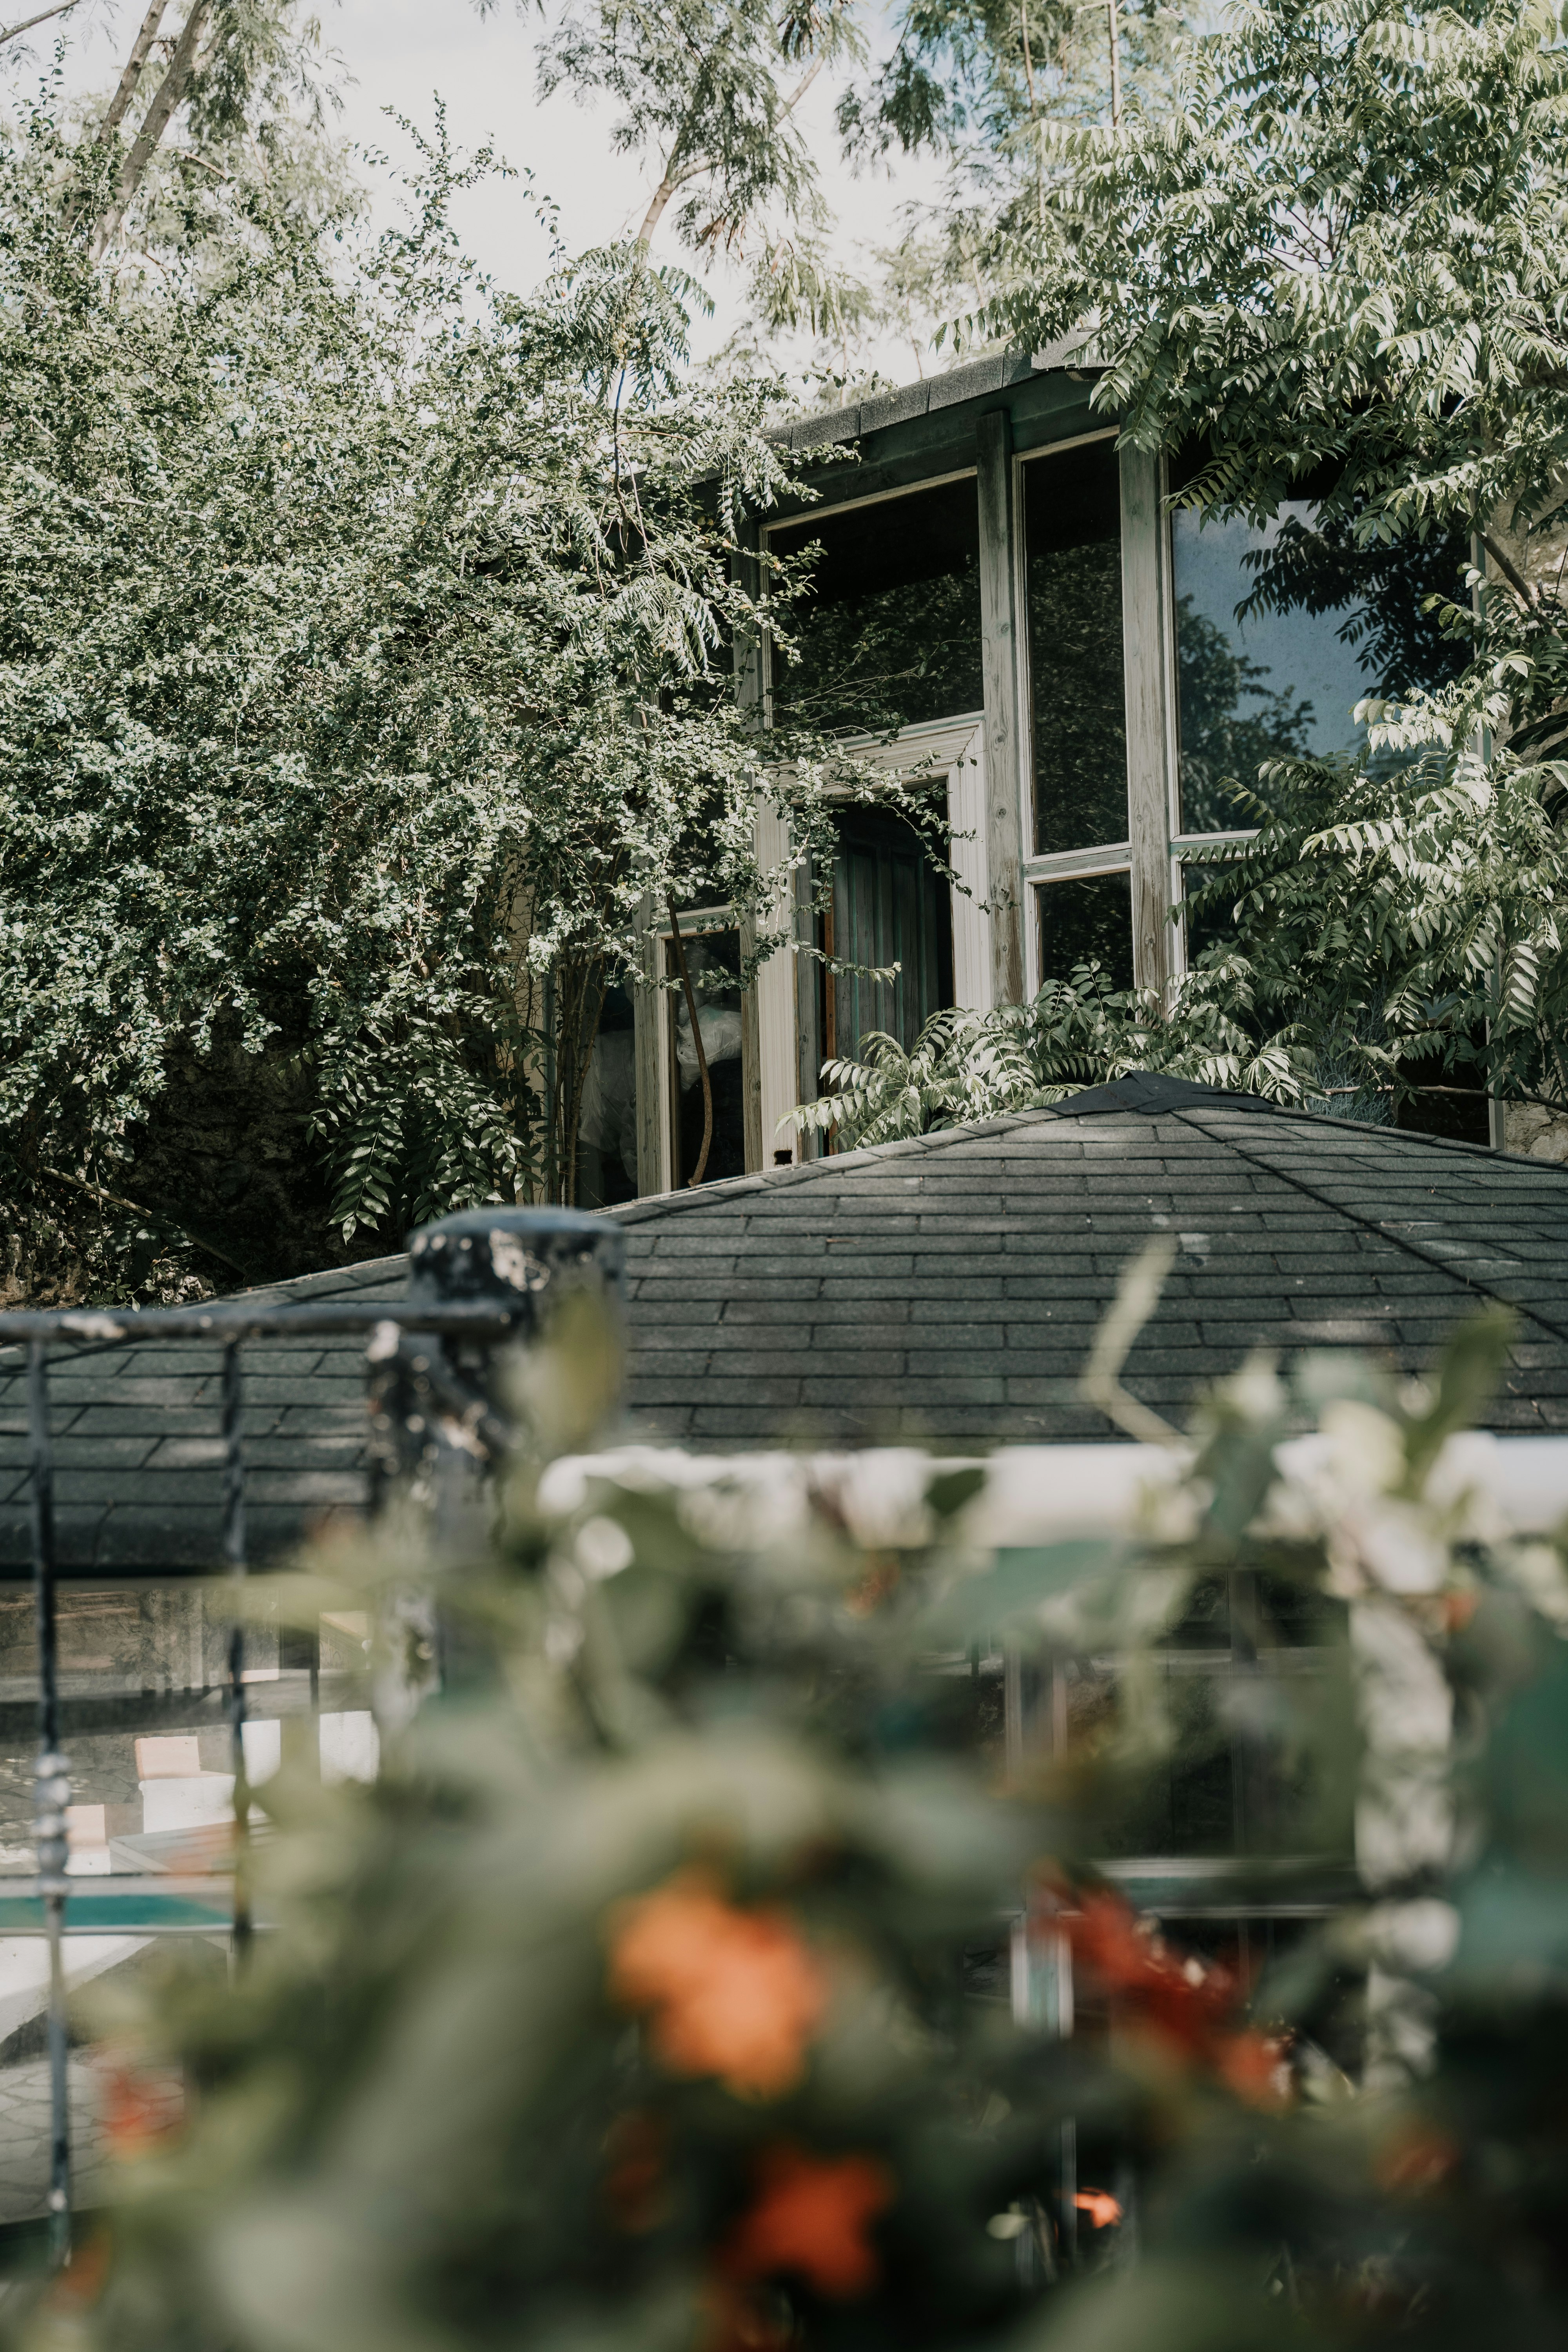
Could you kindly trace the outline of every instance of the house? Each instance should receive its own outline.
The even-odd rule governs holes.
[[[818,1089],[821,1063],[879,1027],[910,1041],[933,1009],[1021,1001],[1091,954],[1120,984],[1160,982],[1203,943],[1170,917],[1205,850],[1244,831],[1223,781],[1279,753],[1348,751],[1362,739],[1352,709],[1363,697],[1441,683],[1458,657],[1423,601],[1458,589],[1469,550],[1457,540],[1367,556],[1314,531],[1310,482],[1264,532],[1164,511],[1184,460],[1115,449],[1115,423],[1089,404],[1095,371],[1066,352],[986,360],[789,427],[793,448],[826,453],[806,475],[816,503],[798,499],[759,520],[742,569],[753,591],[773,565],[813,554],[812,593],[793,624],[799,661],[765,644],[742,649],[737,689],[765,727],[789,709],[812,718],[882,767],[944,792],[953,885],[934,872],[906,821],[876,806],[846,806],[828,912],[814,915],[804,876],[783,919],[803,945],[863,968],[900,967],[891,982],[826,971],[815,956],[776,952],[742,991],[743,937],[721,907],[683,911],[716,1104],[707,1176],[722,1180],[815,1152],[779,1123]],[[701,1097],[687,1007],[669,990],[612,991],[584,1106],[580,1200],[597,1207],[679,1187],[693,1172],[702,1134]],[[1545,1151],[1529,1114],[1503,1116],[1481,1096],[1424,1104],[1421,1123],[1475,1141]],[[667,921],[647,941],[648,976],[674,979],[677,944]],[[770,866],[789,859],[785,827],[769,813],[758,847]]]

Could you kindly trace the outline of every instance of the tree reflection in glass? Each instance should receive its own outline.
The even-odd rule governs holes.
[[[1236,786],[1256,787],[1259,764],[1277,758],[1366,756],[1366,731],[1351,714],[1369,696],[1393,699],[1444,683],[1462,667],[1463,646],[1443,635],[1439,614],[1423,608],[1433,596],[1455,600],[1463,594],[1464,544],[1450,537],[1360,550],[1348,520],[1324,520],[1318,499],[1289,500],[1264,529],[1239,520],[1205,521],[1183,509],[1173,520],[1180,702],[1182,830],[1190,834],[1238,828],[1254,821],[1236,797]]]
[[[789,558],[814,554],[809,588],[785,624],[801,657],[793,663],[775,646],[771,663],[774,723],[800,722],[852,732],[877,732],[980,710],[983,699],[977,499],[973,475],[932,488],[774,528],[766,535],[770,555]]]
[[[1125,871],[1102,875],[1068,877],[1037,888],[1041,980],[1068,982],[1078,968],[1096,963],[1114,989],[1126,990],[1133,986],[1130,877]]]
[[[1129,838],[1121,594],[1120,476],[1113,445],[1108,439],[1033,460],[1023,470],[1035,762],[1035,847],[1039,855],[1117,844]]]

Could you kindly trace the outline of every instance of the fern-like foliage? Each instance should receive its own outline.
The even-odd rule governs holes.
[[[1259,1038],[1256,1029],[1257,994],[1250,965],[1238,954],[1217,954],[1177,984],[1167,997],[1153,990],[1116,991],[1096,961],[1079,966],[1068,982],[1049,981],[1029,1005],[999,1007],[985,1014],[945,1009],[932,1015],[909,1050],[884,1032],[864,1038],[859,1060],[837,1059],[824,1065],[825,1095],[792,1114],[798,1131],[833,1134],[847,1148],[906,1139],[965,1121],[1055,1104],[1080,1089],[1139,1070],[1159,1071],[1233,1091],[1253,1092],[1284,1103],[1302,1103],[1313,1090],[1314,1059],[1298,1025],[1290,1023]]]

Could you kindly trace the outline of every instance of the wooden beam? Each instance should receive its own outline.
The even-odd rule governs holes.
[[[743,990],[742,1000],[742,1117],[744,1167],[752,1173],[770,1163],[763,1118],[760,987]],[[737,631],[733,652],[736,698],[739,707],[760,733],[764,719],[763,662],[760,634],[751,629]],[[742,524],[737,535],[740,543],[731,555],[731,576],[734,583],[755,601],[761,588],[760,530],[754,520]],[[756,950],[756,924],[750,915],[741,918],[739,932],[742,963]],[[764,813],[758,813],[756,845],[759,860],[763,856]]]
[[[1026,991],[1023,943],[1022,814],[1028,730],[1023,707],[1014,570],[1011,425],[1006,411],[994,411],[981,417],[977,425],[981,607],[983,639],[983,686],[985,730],[984,837],[991,917],[992,995],[994,1003],[1020,1003]]]
[[[1161,510],[1160,459],[1146,452],[1124,448],[1121,456],[1122,604],[1134,984],[1163,988],[1172,968],[1173,935],[1168,915],[1171,899],[1171,797],[1175,758],[1174,711],[1168,648],[1166,524]]]

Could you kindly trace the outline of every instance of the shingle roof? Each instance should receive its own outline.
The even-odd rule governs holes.
[[[192,1343],[63,1347],[51,1354],[50,1386],[56,1469],[58,1557],[63,1570],[162,1573],[207,1570],[216,1565],[220,1507],[219,1346],[193,1339]],[[297,1540],[305,1524],[363,1509],[366,1493],[366,1425],[363,1340],[349,1335],[250,1342],[244,1353],[247,1544],[258,1559]],[[0,1351],[0,1577],[25,1571],[29,1556],[26,1397],[19,1351]],[[400,1255],[284,1283],[246,1295],[258,1303],[401,1297],[406,1286],[406,1259]]]
[[[949,1446],[1107,1438],[1117,1433],[1075,1391],[1091,1337],[1124,1264],[1157,1231],[1174,1234],[1180,1252],[1158,1310],[1132,1350],[1124,1378],[1142,1401],[1178,1421],[1198,1390],[1258,1346],[1362,1345],[1411,1371],[1423,1368],[1469,1307],[1501,1297],[1521,1315],[1504,1385],[1486,1419],[1499,1432],[1568,1433],[1568,1170],[1298,1112],[1162,1078],[1132,1077],[1057,1107],[625,1205],[631,1347],[628,1405],[635,1431],[710,1446],[927,1439]],[[63,1350],[53,1370],[62,1566],[126,1574],[211,1565],[218,1524],[217,1349],[195,1345]],[[364,1439],[359,1342],[319,1339],[257,1343],[246,1350],[250,1537],[258,1559],[315,1519],[363,1505]],[[0,1574],[27,1559],[25,1401],[16,1356],[0,1360]],[[401,1256],[277,1286],[277,1298],[401,1296],[406,1262]]]
[[[1520,1332],[1489,1426],[1520,1433],[1568,1430],[1568,1171],[1534,1161],[1277,1108],[1163,1078],[1139,1076],[1075,1097],[1061,1106],[626,1206],[634,1414],[666,1436],[710,1444],[758,1444],[787,1432],[832,1443],[925,1438],[957,1445],[1110,1438],[1112,1429],[1075,1387],[1121,1267],[1160,1230],[1175,1235],[1180,1252],[1158,1310],[1131,1351],[1125,1380],[1145,1402],[1178,1420],[1204,1383],[1237,1364],[1249,1349],[1348,1343],[1376,1349],[1408,1371],[1424,1367],[1468,1307],[1500,1297],[1521,1310]]]

